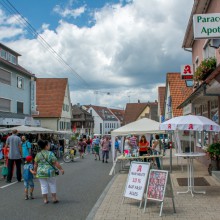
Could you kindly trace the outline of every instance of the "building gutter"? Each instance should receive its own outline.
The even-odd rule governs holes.
[[[206,96],[220,96],[220,93],[207,93],[206,90],[206,86],[208,85],[204,84],[203,87],[203,95]]]
[[[193,53],[192,52],[192,50],[187,48],[183,48],[185,51]]]
[[[187,26],[182,45],[182,48],[188,47],[186,48],[192,47],[194,41],[193,32],[193,15],[196,14],[205,14],[209,5],[211,1],[212,0],[195,0],[193,6],[190,16]]]

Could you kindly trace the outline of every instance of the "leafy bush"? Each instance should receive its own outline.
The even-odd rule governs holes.
[[[207,151],[211,160],[219,160],[220,158],[220,143],[218,142],[219,143],[214,143],[209,145],[207,149]]]
[[[215,70],[216,66],[216,58],[212,57],[205,59],[201,62],[201,63],[197,68],[194,74],[194,80],[196,81],[200,80],[204,80],[211,72]]]

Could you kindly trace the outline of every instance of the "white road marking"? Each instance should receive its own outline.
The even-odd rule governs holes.
[[[5,185],[1,187],[0,188],[2,189],[12,185],[16,183],[18,183],[18,181],[14,182],[13,182],[9,184]]]
[[[9,184],[5,185],[1,187],[0,188],[1,189],[8,187],[18,182],[18,181],[14,182],[13,182]],[[79,157],[74,157],[74,160],[77,159],[81,158]],[[61,165],[65,164],[63,163],[63,162],[59,164]],[[87,155],[86,153],[85,155]]]

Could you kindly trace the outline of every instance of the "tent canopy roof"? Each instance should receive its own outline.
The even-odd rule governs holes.
[[[159,129],[159,127],[160,123],[156,121],[146,118],[144,118],[139,120],[138,120],[134,122],[128,124],[112,131],[111,134],[112,135],[117,136],[125,136],[131,134],[139,135],[144,134],[165,133]]]
[[[18,133],[54,133],[54,131],[46,128],[40,127],[34,127],[22,125],[20,126],[12,127],[10,128],[0,129],[0,133],[12,132],[12,130],[16,130],[14,129],[18,130]]]

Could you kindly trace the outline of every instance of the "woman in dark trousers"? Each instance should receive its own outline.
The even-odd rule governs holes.
[[[146,139],[147,138],[143,135],[142,135],[140,140],[139,143],[139,155],[142,156],[143,156],[143,155],[148,153],[148,149],[149,143]],[[147,161],[145,157],[144,162],[146,162]]]
[[[152,146],[152,150],[154,155],[159,155],[161,152],[161,143],[159,137],[159,136],[157,133],[155,136],[155,139]],[[158,169],[161,169],[160,164],[160,160],[157,156],[156,159],[155,157]]]

